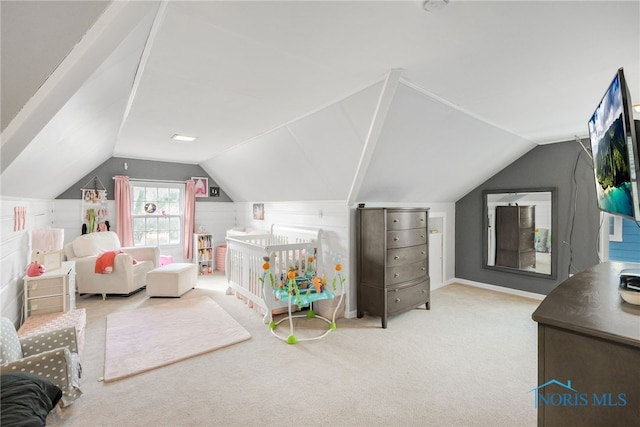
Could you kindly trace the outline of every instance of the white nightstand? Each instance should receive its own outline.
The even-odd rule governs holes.
[[[75,309],[75,261],[62,262],[62,268],[46,272],[40,276],[32,277],[24,276],[24,296],[25,300],[24,309],[24,319],[26,320],[29,316],[57,312],[64,312]]]

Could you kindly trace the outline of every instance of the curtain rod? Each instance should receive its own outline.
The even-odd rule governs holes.
[[[129,178],[129,181],[136,181],[151,182],[155,182],[174,183],[186,183],[186,181],[167,180],[149,179],[143,179],[133,178]],[[115,180],[115,176],[111,179]]]

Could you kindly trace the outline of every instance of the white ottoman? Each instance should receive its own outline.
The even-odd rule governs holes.
[[[152,270],[146,274],[146,294],[150,297],[179,297],[196,286],[197,278],[197,265],[189,263],[171,263]]]

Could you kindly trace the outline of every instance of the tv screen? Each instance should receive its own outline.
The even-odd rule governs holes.
[[[632,105],[622,67],[617,73],[589,121],[589,131],[594,167],[598,205],[599,209],[612,214],[621,216],[640,221],[640,201],[638,193],[637,177],[640,172],[636,169],[639,165],[638,158],[638,146],[636,138],[632,109]]]

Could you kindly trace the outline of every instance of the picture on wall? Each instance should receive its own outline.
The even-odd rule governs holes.
[[[36,261],[40,264],[44,266],[46,272],[56,270],[61,268],[62,264],[63,254],[63,250],[56,250],[58,251],[44,252],[40,252],[36,253]]]
[[[191,178],[195,183],[195,196],[198,197],[208,197],[208,178],[202,177],[193,177]]]
[[[264,220],[264,204],[260,203],[261,204],[253,204],[253,219],[258,220]]]
[[[209,195],[211,197],[220,197],[220,187],[209,187],[210,190]]]

